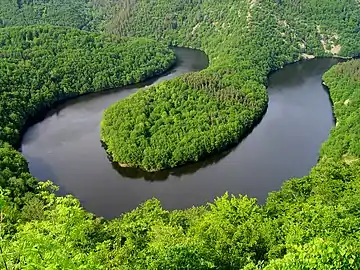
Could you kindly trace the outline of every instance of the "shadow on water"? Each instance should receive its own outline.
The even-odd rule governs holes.
[[[118,163],[112,162],[112,166],[121,176],[133,179],[142,179],[148,181],[164,181],[168,180],[169,176],[173,176],[180,177],[184,175],[190,175],[196,172],[201,169],[203,169],[209,166],[217,163],[224,157],[232,150],[228,150],[223,152],[206,158],[198,162],[185,165],[172,169],[164,170],[156,172],[148,172],[141,170],[137,168],[127,168],[119,166]]]

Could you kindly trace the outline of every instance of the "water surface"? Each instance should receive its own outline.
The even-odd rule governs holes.
[[[85,209],[100,216],[111,218],[133,209],[146,200],[155,197],[161,200],[165,209],[180,209],[206,203],[227,192],[234,194],[246,194],[250,197],[256,197],[262,204],[270,191],[278,190],[285,179],[307,175],[312,166],[316,164],[321,144],[328,136],[333,123],[332,109],[328,94],[321,84],[321,75],[338,61],[333,59],[315,59],[290,65],[270,75],[268,91],[269,95],[269,107],[262,121],[242,143],[225,153],[212,156],[201,162],[170,170],[157,173],[145,173],[137,169],[120,168],[110,163],[101,145],[99,137],[99,125],[103,110],[116,101],[136,91],[139,87],[128,87],[105,93],[85,96],[73,100],[62,105],[49,113],[43,121],[31,127],[24,136],[22,144],[22,151],[28,161],[31,173],[41,180],[51,179],[54,183],[60,186],[60,194],[71,193],[80,200]],[[167,74],[145,84],[157,83],[162,80],[172,78],[186,72],[199,70],[207,67],[207,58],[202,52],[188,49],[175,49],[179,59],[178,65]]]

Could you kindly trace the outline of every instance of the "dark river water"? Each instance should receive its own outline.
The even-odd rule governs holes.
[[[251,134],[236,147],[224,153],[210,157],[204,161],[171,170],[152,174],[129,168],[118,168],[110,163],[100,142],[99,135],[99,125],[103,110],[116,101],[123,98],[136,91],[139,86],[128,87],[99,94],[94,94],[74,99],[49,112],[44,120],[28,129],[22,141],[22,151],[29,162],[29,167],[32,174],[42,180],[50,179],[60,187],[59,194],[72,194],[79,199],[85,209],[99,216],[111,218],[133,209],[146,200],[154,197],[158,198],[165,209],[180,209],[206,203],[223,194],[227,191],[232,194],[246,194],[250,197],[256,197],[261,204],[265,201],[268,193],[279,189],[285,179],[304,176],[316,164],[322,142],[327,138],[334,123],[329,97],[321,82],[321,75],[338,61],[334,59],[315,59],[292,64],[270,75],[268,84],[269,106],[264,118]],[[176,53],[179,60],[177,65],[168,73],[154,80],[146,82],[143,86],[169,79],[184,73],[203,69],[208,65],[207,57],[200,51],[177,48]]]

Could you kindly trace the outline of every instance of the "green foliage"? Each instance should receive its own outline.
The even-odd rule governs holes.
[[[57,198],[55,204],[57,205],[50,211],[46,211],[44,220],[29,222],[18,227],[18,233],[5,245],[3,259],[6,262],[9,269],[105,269],[101,262],[97,257],[95,249],[96,245],[96,236],[101,223],[83,210],[77,200],[70,197]]]
[[[37,180],[28,172],[27,163],[24,157],[18,152],[9,146],[0,149],[0,188],[7,190],[8,196],[16,203],[20,205],[24,204],[24,195],[28,192],[34,192],[37,186]]]
[[[360,264],[359,249],[358,245],[354,246],[349,243],[338,243],[325,240],[320,238],[317,238],[303,246],[293,246],[290,252],[281,259],[278,259],[271,262],[264,270],[280,270],[282,269],[287,270],[314,269],[319,270],[342,269],[358,269]]]
[[[86,0],[64,0],[60,1],[56,0],[2,0],[0,7],[0,27],[19,25],[20,26],[40,24],[50,24],[60,26],[66,26],[89,30],[93,28],[93,19],[91,5],[90,1]]]

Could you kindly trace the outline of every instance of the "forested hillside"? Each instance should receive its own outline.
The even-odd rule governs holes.
[[[82,209],[78,200],[70,196],[55,197],[51,183],[38,183],[28,172],[26,160],[6,144],[0,150],[0,264],[2,269],[264,269],[360,269],[360,174],[358,128],[358,104],[360,60],[337,65],[324,75],[324,80],[330,91],[337,123],[321,150],[320,161],[307,177],[286,181],[280,191],[272,193],[264,206],[259,206],[255,200],[243,196],[233,197],[226,195],[205,206],[184,210],[168,211],[161,208],[161,202],[153,199],[117,219],[107,221],[93,216]],[[140,143],[132,148],[141,146],[142,136],[153,129],[161,135],[177,120],[193,141],[201,137],[201,132],[195,133],[195,126],[210,130],[203,120],[207,117],[217,125],[228,112],[232,123],[246,116],[248,108],[235,102],[239,98],[256,102],[253,113],[247,121],[249,128],[266,106],[265,84],[268,73],[286,63],[314,56],[358,56],[360,8],[357,1],[305,1],[287,0],[265,1],[208,0],[130,1],[103,1],[98,6],[98,13],[102,14],[105,6],[114,9],[103,18],[113,18],[100,26],[107,30],[122,34],[148,36],[166,40],[170,43],[201,48],[209,54],[210,68],[200,73],[187,75],[141,92],[110,108],[108,113],[115,126],[124,128],[124,134],[128,136],[126,127],[119,117],[125,116],[127,125],[138,124],[135,135]],[[100,72],[100,81],[108,87],[110,77],[100,71],[112,70],[122,63],[115,58],[113,66],[101,58],[112,59],[113,53],[126,48],[128,42],[153,47],[151,56],[155,56],[163,67],[174,59],[167,49],[152,41],[126,39],[44,27],[44,38],[34,39],[34,28],[0,30],[2,72],[1,85],[3,123],[11,123],[3,130],[18,129],[24,122],[23,108],[32,109],[67,93],[67,89],[100,90],[86,80],[87,65]],[[70,68],[73,81],[59,92],[49,90],[51,85],[62,82],[62,65],[72,60]],[[136,50],[131,45],[131,50],[125,50],[132,64],[135,56],[141,65],[147,47]],[[1,138],[11,142],[16,141],[18,134],[1,130]],[[232,125],[215,131],[215,138],[232,129]],[[168,146],[160,140],[152,144],[165,150]],[[221,145],[227,145],[229,136],[220,137]],[[218,106],[218,115],[210,115],[209,111]],[[195,121],[180,122],[187,117],[195,116]],[[155,163],[160,164],[165,158],[161,156]],[[20,99],[15,104],[10,101],[15,98]],[[44,65],[49,72],[41,72]],[[191,144],[184,144],[181,149],[185,149]],[[82,87],[83,83],[88,83],[90,87]],[[26,35],[33,32],[33,39]],[[177,132],[175,124],[171,132]],[[192,154],[198,150],[190,148]],[[162,63],[159,58],[168,60]],[[91,57],[81,58],[83,54]]]
[[[74,27],[82,29],[92,29],[94,25],[94,17],[92,13],[91,4],[90,0],[61,0],[63,1],[55,0],[2,0],[0,7],[0,27],[19,25],[51,24],[53,25]]]
[[[168,1],[162,0],[154,2],[143,0],[128,0],[126,1],[117,1],[121,7],[127,6],[126,10],[129,15],[127,20],[118,20],[122,13],[115,14],[108,24],[108,30],[121,34],[151,36],[157,38],[166,38],[170,43],[188,46],[199,47],[215,54],[225,51],[232,44],[242,44],[242,52],[245,48],[244,56],[250,49],[255,56],[255,48],[248,48],[249,44],[267,45],[266,48],[259,48],[263,53],[267,51],[277,52],[273,57],[285,56],[288,52],[284,47],[278,47],[284,42],[291,47],[291,51],[297,50],[301,52],[330,55],[335,54],[346,55],[357,54],[359,11],[357,1],[351,0],[341,1],[327,0],[313,1],[285,0],[239,1],[227,0],[219,2],[212,0],[190,0],[184,1],[176,0]],[[250,30],[254,36],[250,39],[242,35],[236,35],[243,33],[245,29]],[[260,40],[254,41],[255,37],[265,38],[265,41]],[[274,44],[264,42],[269,40],[273,40]],[[112,8],[116,10],[116,5]]]
[[[0,7],[0,27],[15,26],[44,25],[49,24],[57,26],[67,26],[91,31],[104,30],[108,31],[113,30],[111,27],[115,22],[119,23],[128,19],[130,10],[135,2],[134,0],[46,0],[2,0]],[[114,20],[110,25],[109,19]]]

